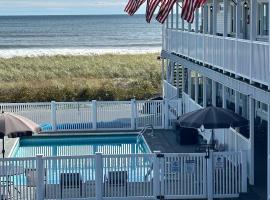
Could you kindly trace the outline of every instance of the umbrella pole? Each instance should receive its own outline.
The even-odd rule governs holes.
[[[213,150],[214,148],[214,129],[212,129],[211,138],[211,143]]]
[[[4,140],[4,136],[2,139],[2,153],[3,159],[5,157],[5,153]]]

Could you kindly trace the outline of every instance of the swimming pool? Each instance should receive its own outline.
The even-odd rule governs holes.
[[[43,136],[37,136],[27,137],[21,138],[19,142],[12,152],[11,157],[32,157],[41,154],[44,156],[65,156],[84,155],[88,155],[93,154],[96,152],[101,152],[104,154],[137,154],[150,153],[150,150],[143,137],[138,140],[138,139],[136,134],[107,134],[105,133],[101,135],[95,135],[91,134],[85,135],[79,135]]]

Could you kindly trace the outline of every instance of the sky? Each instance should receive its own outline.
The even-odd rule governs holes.
[[[124,14],[123,10],[128,0],[0,0],[0,15],[84,15],[88,14],[92,15],[105,14]],[[141,14],[143,13],[143,7],[136,13]]]

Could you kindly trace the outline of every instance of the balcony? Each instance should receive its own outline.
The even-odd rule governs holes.
[[[270,85],[270,81],[269,76],[270,76],[269,57],[269,44],[266,42],[253,41],[233,38],[210,35],[171,29],[166,29],[163,40],[163,50],[172,53],[178,54],[199,62],[206,64],[230,73],[234,74],[238,77],[240,77],[268,86]]]

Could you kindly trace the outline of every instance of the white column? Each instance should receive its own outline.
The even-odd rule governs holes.
[[[182,65],[182,92],[185,92],[185,69]]]
[[[256,16],[257,10],[257,0],[250,0],[251,5],[250,6],[251,11],[250,12],[250,49],[249,64],[250,82],[251,84],[252,82],[252,71],[253,55],[253,42],[256,38],[257,30]]]
[[[166,64],[166,79],[169,83],[170,81],[170,76],[169,78],[170,74],[170,61],[166,60],[167,61]]]
[[[177,0],[176,7],[176,29],[179,29],[179,7],[178,2]]]
[[[250,144],[250,158],[249,175],[249,184],[254,185],[254,125],[255,105],[255,100],[253,98],[249,97],[249,112],[250,128],[249,132],[250,136],[250,140],[249,138]]]
[[[225,108],[227,107],[226,102],[226,98],[227,100],[226,95],[226,86],[222,85],[222,107]]]
[[[212,82],[212,105],[215,106],[216,106],[216,97],[217,93],[216,92],[217,84],[213,79]]]
[[[213,15],[212,13],[213,19],[212,18],[213,24],[213,35],[216,35],[217,31],[217,11],[219,3],[219,1],[215,0],[213,0]]]
[[[164,88],[165,90],[164,85],[164,67],[165,63],[163,58],[162,60],[161,71],[161,79],[162,91],[163,97],[164,99],[165,91]]]
[[[195,102],[198,103],[199,93],[199,82],[198,73],[195,73]]]
[[[223,67],[223,71],[224,73],[225,64],[226,56],[225,58],[226,53],[225,48],[227,33],[228,19],[228,0],[223,0],[224,4],[224,12],[223,10],[224,15],[223,22],[224,20],[223,29],[223,65],[222,69]]]
[[[180,91],[179,86],[179,69],[180,67],[177,63],[176,68],[176,82],[177,94],[177,98],[181,97],[180,96],[180,94],[179,89]]]
[[[174,27],[174,23],[173,25],[174,19],[173,21],[174,11],[173,13],[174,9],[172,9],[171,12],[171,27],[173,30]]]
[[[239,96],[240,96],[239,92],[235,90],[234,93],[235,91],[235,113],[239,113]]]
[[[192,82],[191,75],[191,71],[192,70],[188,69],[188,94],[191,98],[192,93],[191,95],[192,89]]]
[[[208,25],[207,18],[207,8],[209,8],[205,5],[207,4],[205,4],[202,9],[203,11],[202,10],[203,22],[203,65],[205,62],[205,35],[207,31],[207,25],[208,27],[207,23]]]
[[[207,78],[205,77],[203,77],[203,107],[207,107],[207,84],[206,86],[207,82]]]
[[[199,15],[198,8],[196,8],[195,13],[195,32],[198,33],[199,19]]]
[[[237,1],[236,10],[236,33],[235,48],[235,55],[236,53],[235,60],[235,72],[237,72],[238,64],[238,38],[240,38],[240,34],[241,20],[241,0],[237,0],[236,3]],[[237,75],[236,76],[237,78]]]
[[[175,63],[174,62],[170,62],[170,74],[171,72],[170,77],[170,82],[173,86],[174,84],[174,71]]]

